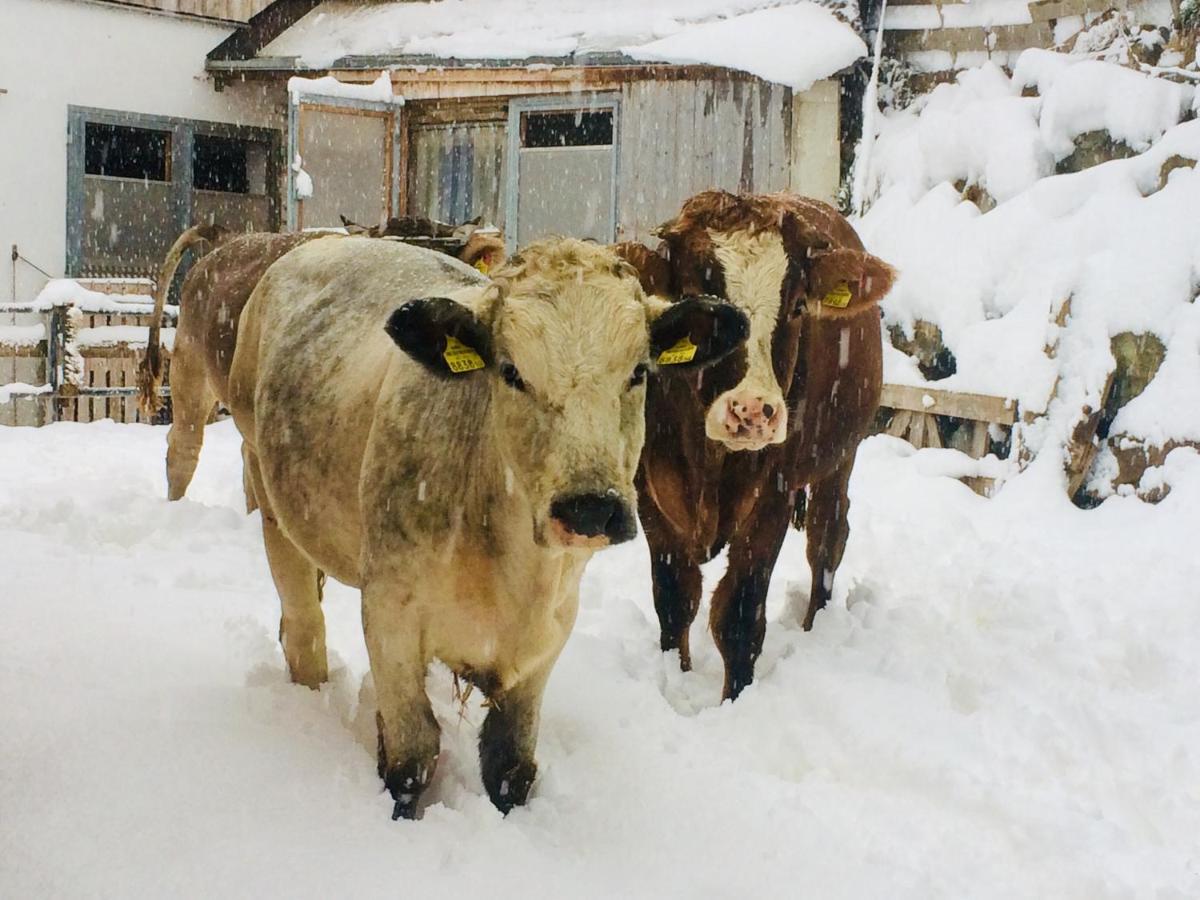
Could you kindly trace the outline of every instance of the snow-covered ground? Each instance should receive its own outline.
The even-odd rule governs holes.
[[[354,592],[332,584],[325,598],[336,673],[320,694],[287,684],[275,637],[278,609],[262,552],[258,518],[243,515],[237,437],[229,422],[212,427],[188,501],[166,503],[162,472],[165,428],[103,423],[0,431],[0,897],[615,897],[1200,897],[1200,456],[1184,448],[1167,459],[1174,490],[1157,506],[1115,496],[1093,511],[1078,511],[1035,470],[1015,478],[990,502],[945,476],[953,451],[920,451],[885,436],[864,443],[851,487],[853,531],[833,603],[808,636],[784,622],[789,591],[808,582],[801,533],[791,534],[773,583],[770,629],[756,684],[735,704],[719,706],[720,664],[708,636],[695,632],[696,671],[685,676],[657,650],[645,548],[641,541],[599,554],[587,573],[580,623],[548,687],[540,744],[541,773],[529,805],[502,819],[483,795],[472,741],[481,710],[473,702],[460,720],[446,672],[430,675],[447,745],[422,822],[394,822],[374,769],[369,689],[359,703],[366,662]]]

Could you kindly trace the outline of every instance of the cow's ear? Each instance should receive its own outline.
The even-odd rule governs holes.
[[[650,342],[652,359],[659,370],[664,372],[693,370],[717,362],[744,343],[749,333],[749,320],[741,310],[714,297],[700,296],[685,298],[673,304],[651,304]]]
[[[889,264],[871,254],[861,250],[843,248],[815,254],[808,276],[810,299],[821,305],[820,312],[828,314],[833,310],[844,309],[848,312],[856,312],[863,305],[878,303],[891,289],[896,273]]]
[[[780,231],[785,250],[790,258],[805,263],[815,255],[830,249],[832,245],[828,235],[820,228],[820,223],[811,215],[806,215],[799,211],[789,211],[784,215],[780,225]]]
[[[385,327],[388,334],[403,351],[437,375],[447,377],[465,376],[491,366],[494,360],[490,330],[465,306],[447,298],[434,297],[408,301],[391,314]]]
[[[883,299],[890,291],[898,274],[893,266],[872,254],[864,253],[863,268],[860,283],[864,299],[868,302],[877,303]]]
[[[644,293],[650,296],[670,297],[671,275],[670,263],[661,252],[653,250],[639,242],[624,242],[613,245],[612,249],[617,256],[632,266],[636,273]]]

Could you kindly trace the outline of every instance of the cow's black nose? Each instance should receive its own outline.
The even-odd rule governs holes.
[[[588,493],[564,496],[553,501],[550,508],[550,515],[573,533],[586,537],[606,536],[612,544],[632,539],[636,533],[632,512],[620,496],[614,492],[604,493]]]

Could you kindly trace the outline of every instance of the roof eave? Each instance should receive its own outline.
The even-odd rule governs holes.
[[[687,70],[717,70],[740,73],[748,77],[756,77],[751,74],[719,66],[638,60],[619,52],[578,54],[562,57],[535,57],[500,59],[467,59],[409,55],[353,55],[342,57],[324,66],[311,65],[296,57],[258,57],[241,60],[210,59],[205,63],[208,73],[219,76],[261,74],[311,74],[333,72],[428,69],[433,70],[529,70],[536,67],[571,68],[623,68]],[[826,77],[840,79],[853,73],[857,62]]]
[[[619,52],[573,54],[569,56],[472,59],[440,57],[429,55],[348,55],[322,66],[307,64],[298,57],[258,57],[247,59],[207,59],[206,66],[208,71],[216,73],[230,73],[251,71],[310,72],[372,70],[422,67],[448,69],[526,69],[535,66],[575,67],[629,66],[636,65],[671,66],[671,63],[641,61]]]
[[[317,6],[322,0],[275,0],[245,24],[207,54],[207,64],[211,71],[222,71],[211,67],[214,62],[254,62],[255,54]]]

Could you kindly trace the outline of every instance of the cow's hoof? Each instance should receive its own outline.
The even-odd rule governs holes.
[[[537,765],[532,759],[507,766],[485,766],[482,774],[484,783],[492,803],[505,816],[515,807],[525,804],[537,772]]]
[[[401,799],[395,800],[392,816],[393,821],[401,819],[413,820],[417,818],[417,807],[415,795],[402,795]]]
[[[417,819],[417,808],[420,797],[428,783],[431,765],[415,762],[396,766],[389,769],[384,776],[384,783],[394,801],[392,819]]]
[[[743,691],[753,683],[753,669],[738,673],[727,673],[723,691],[722,700],[736,701]]]

